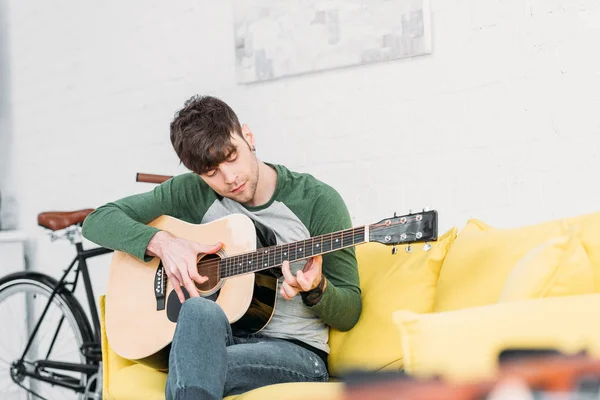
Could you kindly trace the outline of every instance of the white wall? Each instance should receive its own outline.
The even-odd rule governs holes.
[[[235,84],[231,1],[107,1],[94,4],[79,1],[35,2],[8,0],[10,32],[11,101],[21,225],[33,238],[30,249],[34,268],[57,273],[70,255],[67,244],[50,245],[36,225],[36,213],[46,210],[66,210],[98,206],[115,198],[150,189],[151,185],[133,182],[137,171],[164,174],[182,173],[168,139],[168,125],[176,109],[193,93],[214,94],[229,102],[258,137],[258,153],[264,160],[285,163],[293,169],[311,172],[340,190],[357,225],[427,206],[439,210],[442,232],[475,216],[495,226],[516,226],[600,209],[598,182],[600,142],[600,54],[597,50],[600,33],[600,3],[594,0],[432,0],[433,55],[314,74],[246,86]],[[98,292],[103,292],[109,257],[93,264]]]
[[[4,0],[0,0],[0,229],[6,229],[17,222],[13,219],[12,221],[7,221],[8,218],[3,211],[10,207],[6,205],[13,193],[14,185],[12,181],[12,142],[11,113],[9,107],[10,87],[8,51],[9,40],[8,39],[8,19],[6,5]]]

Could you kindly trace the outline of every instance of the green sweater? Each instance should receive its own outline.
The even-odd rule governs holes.
[[[269,228],[275,235],[278,244],[288,243],[345,229],[351,228],[351,220],[345,203],[334,189],[308,174],[292,172],[282,165],[269,164],[277,171],[276,189],[272,197],[266,204],[256,207],[245,206],[230,199],[219,196],[197,174],[187,173],[172,178],[148,192],[134,195],[101,206],[87,217],[83,225],[83,236],[99,245],[128,253],[146,262],[152,258],[146,254],[147,245],[158,229],[145,225],[161,215],[169,215],[187,222],[196,224],[209,222],[233,213],[242,213]],[[311,307],[305,306],[299,295],[288,301],[278,295],[275,312],[270,322],[261,332],[266,335],[301,340],[327,352],[328,326],[344,331],[352,329],[361,314],[361,297],[355,249],[351,247],[323,254],[323,274],[328,280],[327,287],[319,302]],[[302,268],[306,261],[297,261],[290,266],[293,273]]]

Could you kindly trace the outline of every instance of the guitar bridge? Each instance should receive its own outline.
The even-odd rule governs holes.
[[[157,269],[154,280],[154,291],[156,302],[156,307],[157,311],[165,310],[165,290],[167,277],[165,272],[164,267],[161,260]]]

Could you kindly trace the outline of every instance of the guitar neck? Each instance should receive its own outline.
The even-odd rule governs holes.
[[[313,237],[308,239],[287,244],[265,247],[253,252],[241,254],[220,259],[220,277],[225,278],[259,271],[280,266],[285,261],[294,262],[346,248],[367,242],[368,230],[367,226],[364,226]]]

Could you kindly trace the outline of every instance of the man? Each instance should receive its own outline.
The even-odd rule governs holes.
[[[234,336],[223,310],[212,301],[199,296],[196,286],[208,279],[199,275],[196,264],[198,253],[215,253],[222,247],[221,243],[196,243],[179,238],[146,224],[161,215],[169,215],[191,223],[206,223],[233,213],[244,213],[258,225],[269,228],[279,245],[352,227],[349,213],[342,199],[334,189],[309,175],[293,172],[283,166],[260,161],[255,152],[255,137],[246,125],[241,126],[234,111],[220,99],[207,96],[196,96],[188,100],[171,123],[170,136],[173,147],[181,161],[191,172],[174,177],[149,192],[127,197],[98,208],[84,222],[83,233],[86,238],[100,245],[125,252],[147,261],[159,256],[182,304],[170,351],[166,399],[218,399],[270,384],[298,381],[327,381],[328,326],[345,332],[354,326],[362,310],[355,251],[353,247],[310,258],[308,262],[284,262],[279,275],[280,289],[273,317],[263,330],[256,334]]]

